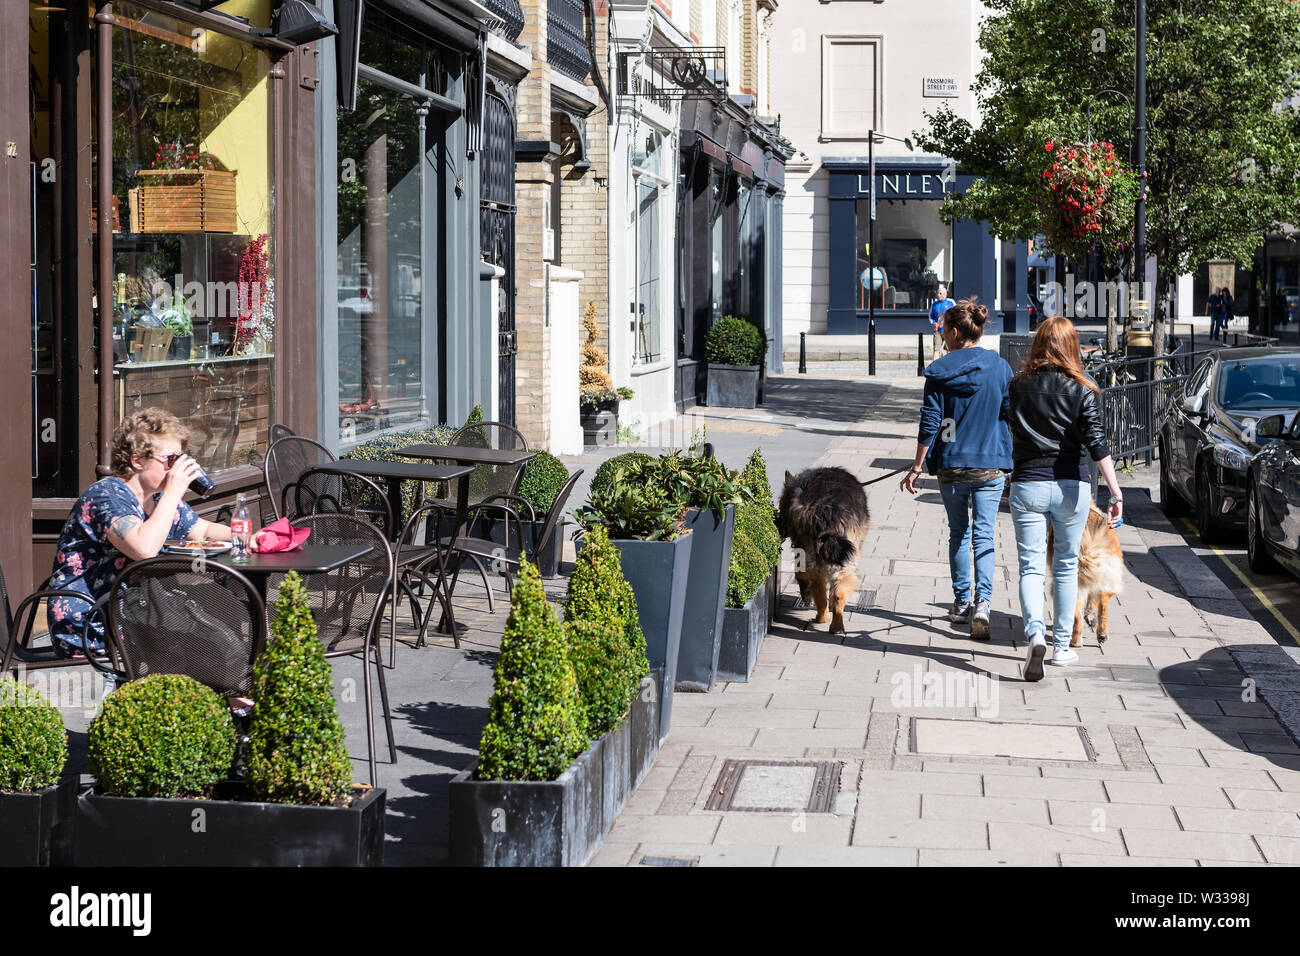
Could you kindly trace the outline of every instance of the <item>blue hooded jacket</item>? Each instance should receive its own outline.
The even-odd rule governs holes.
[[[1012,439],[1002,411],[1012,373],[1010,365],[994,351],[979,347],[970,347],[949,352],[927,368],[918,443],[931,447],[925,463],[930,474],[945,468],[977,468],[1012,469]]]

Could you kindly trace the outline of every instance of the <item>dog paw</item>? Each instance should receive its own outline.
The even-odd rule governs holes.
[[[823,614],[818,616],[814,619],[814,623],[821,624],[827,623],[830,619],[830,614]]]
[[[1098,645],[1106,643],[1108,638],[1108,634],[1097,634]]]
[[[1095,629],[1097,622],[1097,616],[1095,612],[1091,610],[1084,613],[1084,622],[1090,627]]]

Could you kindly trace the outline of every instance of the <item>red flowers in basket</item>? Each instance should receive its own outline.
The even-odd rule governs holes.
[[[1086,253],[1095,240],[1101,239],[1103,232],[1117,225],[1122,226],[1131,211],[1130,181],[1136,178],[1116,156],[1113,145],[1107,142],[1075,143],[1068,146],[1049,140],[1044,147],[1046,163],[1039,176],[1043,187],[1036,197],[1043,221],[1042,230],[1050,249],[1074,258]]]

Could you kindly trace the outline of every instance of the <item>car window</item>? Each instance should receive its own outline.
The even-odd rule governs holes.
[[[1184,394],[1190,397],[1199,393],[1204,386],[1210,369],[1213,363],[1212,359],[1206,359],[1197,367],[1189,377],[1185,385],[1185,390]]]
[[[1300,355],[1280,358],[1269,356],[1253,359],[1223,362],[1217,377],[1215,397],[1218,405],[1226,410],[1256,409],[1300,405]]]

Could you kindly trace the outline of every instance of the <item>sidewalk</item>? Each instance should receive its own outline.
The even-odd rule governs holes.
[[[859,563],[861,590],[843,638],[803,627],[814,612],[794,609],[795,584],[786,568],[782,613],[763,645],[752,681],[716,686],[710,694],[678,694],[669,736],[654,769],[614,825],[595,865],[1253,865],[1300,862],[1300,749],[1266,700],[1291,722],[1300,710],[1300,669],[1176,534],[1143,490],[1133,489],[1120,536],[1126,552],[1126,592],[1112,603],[1110,640],[1101,648],[1088,630],[1078,666],[1049,671],[1042,683],[1024,683],[1014,539],[1005,503],[997,525],[998,560],[991,643],[974,643],[944,617],[952,599],[946,560],[946,523],[934,481],[926,478],[921,495],[909,499],[890,480],[868,489],[873,524]],[[834,438],[813,465],[843,465],[865,479],[911,461],[921,381],[895,378],[862,419]],[[718,788],[725,763],[756,760],[737,778]],[[710,796],[754,809],[706,810]],[[782,765],[830,762],[827,768]]]

